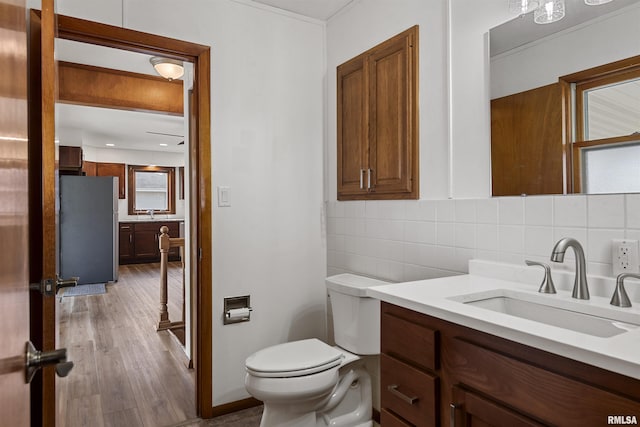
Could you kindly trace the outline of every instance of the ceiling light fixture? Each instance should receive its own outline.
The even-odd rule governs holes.
[[[565,16],[565,5],[564,0],[544,0],[542,4],[539,8],[534,11],[534,22],[538,24],[547,24],[559,21]]]
[[[539,6],[539,0],[509,0],[509,11],[514,14],[523,15],[528,13],[538,8]]]
[[[167,58],[157,57],[150,58],[150,62],[153,66],[158,74],[163,77],[171,81],[182,77],[184,73],[184,69],[183,62],[179,60]]]
[[[109,147],[113,147],[116,145],[112,143],[106,143],[105,145]]]
[[[160,143],[159,145],[163,147],[167,147],[169,145],[165,143]]]
[[[613,0],[584,0],[585,4],[590,5],[599,5],[607,3]]]

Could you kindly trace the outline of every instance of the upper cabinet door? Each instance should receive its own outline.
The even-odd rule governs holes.
[[[338,200],[372,199],[415,199],[419,197],[418,184],[418,27],[416,26],[378,45],[338,67],[337,74],[338,95],[337,99],[338,149]]]
[[[364,175],[368,160],[367,139],[367,100],[365,62],[367,56],[361,55],[339,66],[337,70],[338,98],[337,108],[338,112],[338,151],[337,155],[338,179],[338,195],[363,195],[368,192],[364,182]]]
[[[398,198],[417,198],[417,148],[417,57],[417,27],[389,40],[373,50],[369,58],[369,165],[371,177],[370,191],[379,194],[394,195]]]

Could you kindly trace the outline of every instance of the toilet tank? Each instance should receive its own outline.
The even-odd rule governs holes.
[[[335,343],[342,348],[356,354],[363,355],[380,354],[380,301],[366,296],[366,288],[390,284],[388,282],[357,275],[345,273],[329,277],[325,280],[331,302],[334,334]]]

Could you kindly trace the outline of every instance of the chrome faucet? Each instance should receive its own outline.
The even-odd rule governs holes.
[[[154,218],[154,213],[155,213],[153,209],[149,209],[148,211],[147,209],[147,212],[150,216],[153,221]]]
[[[614,293],[610,302],[611,305],[622,307],[631,307],[632,305],[624,287],[624,278],[631,278],[640,279],[640,274],[632,273],[622,273],[617,276],[616,284],[616,288]]]
[[[577,299],[590,300],[586,275],[586,264],[584,252],[582,246],[576,239],[565,237],[557,242],[553,249],[550,260],[554,262],[563,262],[565,253],[568,247],[572,247],[574,251],[576,260],[575,276],[574,285],[572,293],[572,297]]]

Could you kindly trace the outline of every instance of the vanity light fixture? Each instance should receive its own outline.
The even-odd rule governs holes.
[[[163,77],[171,81],[182,77],[184,73],[184,69],[183,62],[179,60],[167,58],[157,57],[150,58],[150,62],[153,66],[158,74]]]
[[[509,0],[509,11],[514,14],[523,15],[528,13],[538,8],[540,4],[538,0]]]
[[[599,5],[607,3],[613,0],[584,0],[585,4],[588,5]]]
[[[559,21],[565,16],[565,4],[564,0],[543,0],[542,4],[539,8],[534,11],[534,22],[538,24],[547,24]]]

